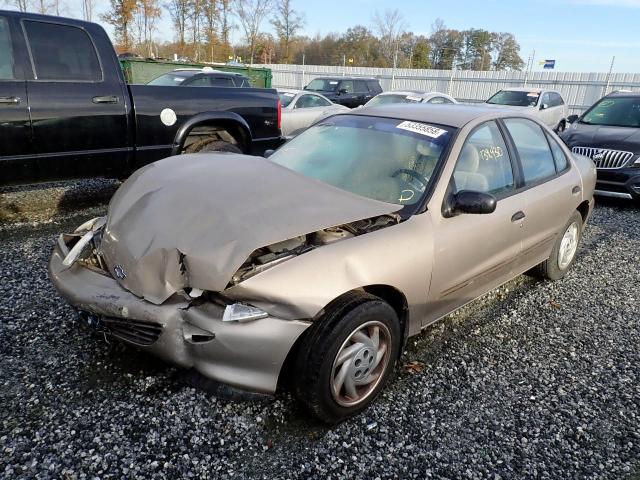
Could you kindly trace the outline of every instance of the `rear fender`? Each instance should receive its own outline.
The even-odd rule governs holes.
[[[245,152],[249,151],[252,141],[252,136],[250,128],[246,121],[237,113],[224,111],[217,112],[205,112],[197,114],[182,124],[175,136],[171,155],[176,155],[180,154],[189,135],[195,128],[202,126],[219,126],[225,128],[236,140],[240,148]]]

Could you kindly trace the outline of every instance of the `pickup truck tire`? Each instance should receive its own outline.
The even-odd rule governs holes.
[[[187,153],[196,153],[219,152],[226,152],[242,154],[242,150],[237,146],[225,141],[208,138],[190,145],[185,151]]]

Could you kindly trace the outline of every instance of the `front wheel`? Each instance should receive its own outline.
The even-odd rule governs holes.
[[[535,267],[532,271],[536,276],[552,280],[556,280],[564,277],[574,263],[578,247],[580,243],[582,235],[583,223],[582,216],[576,211],[568,221],[555,243],[549,258]]]
[[[398,316],[391,306],[377,297],[354,294],[332,308],[324,317],[316,322],[307,333],[300,348],[295,367],[295,389],[297,398],[318,418],[326,423],[335,424],[364,410],[376,398],[392,371],[399,353],[401,335]]]

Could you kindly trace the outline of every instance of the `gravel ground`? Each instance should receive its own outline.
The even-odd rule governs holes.
[[[21,205],[18,215],[5,215],[0,233],[0,478],[97,478],[505,478],[577,478],[640,479],[640,325],[637,305],[640,298],[640,211],[624,203],[598,205],[573,271],[562,282],[537,282],[523,276],[444,320],[411,341],[396,375],[375,405],[363,414],[330,430],[307,417],[286,393],[264,402],[229,401],[188,386],[183,373],[133,349],[90,335],[75,322],[73,312],[56,293],[47,278],[46,263],[56,234],[105,211],[112,182],[76,182],[70,186],[4,191],[4,205]],[[52,214],[37,204],[50,205],[52,198],[69,198]]]

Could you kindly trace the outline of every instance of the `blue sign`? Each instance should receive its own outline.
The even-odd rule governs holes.
[[[544,60],[543,68],[546,69],[554,69],[555,65],[555,60],[550,60],[546,59],[548,60]]]

